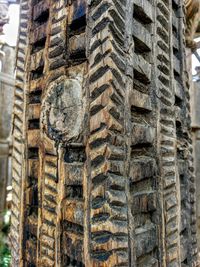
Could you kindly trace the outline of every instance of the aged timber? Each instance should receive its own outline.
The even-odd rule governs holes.
[[[12,241],[13,266],[38,266],[135,267],[176,267],[197,266],[196,214],[195,205],[195,179],[193,172],[192,145],[191,145],[188,83],[185,60],[185,7],[183,1],[175,0],[126,0],[56,1],[22,0],[21,5],[21,20],[18,46],[16,95],[15,100],[13,139],[14,144],[13,157],[13,187],[16,193],[16,200],[13,205],[11,242]]]

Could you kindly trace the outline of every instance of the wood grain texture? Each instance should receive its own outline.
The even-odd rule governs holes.
[[[21,227],[23,219],[22,211],[23,209],[23,193],[21,190],[23,187],[24,167],[25,169],[24,160],[24,122],[26,98],[25,91],[25,83],[26,79],[25,66],[27,51],[28,36],[27,35],[28,23],[29,8],[28,1],[21,1],[21,12],[20,29],[18,41],[17,51],[16,74],[16,79],[15,96],[13,114],[13,142],[12,165],[12,177],[13,197],[12,206],[11,227],[11,231],[10,235],[12,251],[12,266],[18,266],[21,264],[23,244],[22,246],[22,231],[23,231]]]
[[[13,159],[20,167],[13,166],[13,189],[18,200],[13,205],[12,225],[13,255],[16,255],[13,266],[77,266],[116,267],[122,266],[153,267],[196,266],[195,179],[193,175],[193,163],[191,150],[188,84],[185,73],[185,43],[184,30],[185,24],[183,1],[152,0],[64,1],[36,1],[30,1],[31,15],[26,26],[26,34],[29,44],[27,53],[21,59],[20,48],[17,63],[26,78],[25,82],[18,72],[17,79],[23,87],[17,86],[16,91],[23,95],[22,99],[16,94],[15,101],[17,108],[14,116],[14,137],[16,141],[14,146]],[[22,33],[19,43],[25,45]],[[24,143],[22,147],[16,146],[22,139]],[[18,192],[22,183],[22,192]],[[25,98],[24,86],[27,90]]]

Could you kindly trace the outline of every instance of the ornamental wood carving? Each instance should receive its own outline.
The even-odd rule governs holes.
[[[193,39],[194,39],[197,28],[199,23],[200,9],[200,1],[198,0],[185,0],[186,12],[186,42],[187,46],[193,50],[197,49],[196,48],[196,44]]]
[[[192,143],[190,135],[189,87],[185,64],[185,38],[183,34],[185,23],[183,1],[151,0],[69,1],[59,0],[55,1],[21,0],[21,21],[18,48],[13,136],[14,145],[13,154],[13,196],[11,238],[13,266],[61,266],[112,267],[127,266],[148,267],[197,266],[195,192],[195,178],[193,174]]]

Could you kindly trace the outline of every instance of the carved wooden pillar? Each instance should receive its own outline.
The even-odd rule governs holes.
[[[197,45],[194,40],[197,29],[198,28],[200,12],[200,2],[196,0],[197,1],[186,1],[186,30],[187,62],[187,69],[189,74],[188,81],[190,86],[189,90],[190,94],[190,99],[192,123],[191,122],[192,130],[193,144],[194,162],[194,166],[196,178],[195,181],[195,186],[197,193],[196,205],[197,211],[196,210],[197,224],[197,231],[198,247],[198,251],[200,247],[199,241],[200,231],[200,222],[199,218],[200,214],[199,209],[200,211],[199,196],[199,185],[200,187],[199,178],[200,180],[199,171],[199,121],[198,88],[198,82],[194,83],[192,79],[192,54],[196,51]]]
[[[196,260],[195,220],[194,199],[195,193],[190,143],[187,82],[185,78],[185,42],[183,37],[184,21],[183,3],[178,1],[155,0],[93,1],[35,1],[21,3],[23,15],[20,32],[17,64],[18,68],[15,107],[14,134],[14,151],[13,186],[16,191],[16,201],[13,205],[12,228],[13,266],[116,266],[152,266],[195,266]]]

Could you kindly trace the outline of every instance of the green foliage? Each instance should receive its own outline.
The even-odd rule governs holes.
[[[4,239],[4,236],[3,238],[1,234],[0,239],[0,266],[3,267],[9,267],[10,265],[10,263],[11,257],[9,248]]]
[[[9,225],[8,223],[4,223],[1,228],[0,237],[0,267],[8,267],[10,266],[11,256],[9,247],[7,241],[8,239]]]

